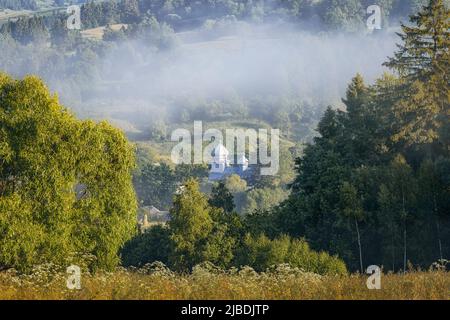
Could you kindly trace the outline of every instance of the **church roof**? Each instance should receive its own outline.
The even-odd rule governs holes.
[[[238,156],[237,161],[238,164],[248,164],[249,161],[248,160],[245,156],[245,154],[240,154],[242,155]]]
[[[224,179],[234,174],[238,175],[242,178],[244,179],[252,176],[253,174],[253,170],[252,168],[244,169],[240,166],[230,166],[225,168],[223,172],[210,172],[209,175],[208,180],[211,181],[219,181]]]
[[[220,142],[214,149],[212,153],[213,156],[220,157],[227,157],[229,154],[228,150]]]

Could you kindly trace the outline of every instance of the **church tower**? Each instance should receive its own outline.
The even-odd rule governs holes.
[[[229,158],[228,160],[229,153],[227,149],[221,144],[218,144],[214,149],[212,153],[213,159],[212,163],[211,164],[211,173],[223,173],[228,166],[230,165]]]

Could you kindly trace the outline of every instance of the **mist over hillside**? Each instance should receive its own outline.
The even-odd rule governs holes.
[[[309,135],[327,106],[342,107],[341,97],[345,94],[346,85],[356,73],[361,73],[370,83],[385,71],[381,65],[395,49],[395,33],[399,18],[417,7],[413,4],[406,6],[397,1],[388,4],[380,3],[384,14],[382,29],[371,33],[366,26],[368,1],[338,2],[328,1],[205,1],[155,2],[144,0],[91,1],[81,7],[82,30],[78,31],[66,29],[67,13],[31,16],[6,23],[0,29],[0,69],[18,77],[33,73],[43,78],[65,105],[84,118],[113,120],[127,131],[145,130],[156,122],[169,126],[200,120],[206,121],[261,120],[278,127],[286,126],[286,119],[290,117],[293,127],[307,129],[297,130],[296,137],[302,139]],[[57,1],[61,6],[75,2]]]
[[[392,51],[396,40],[390,35],[373,36],[329,35],[313,35],[306,32],[290,30],[271,30],[270,26],[258,27],[247,24],[224,37],[216,37],[189,42],[189,35],[177,35],[180,45],[170,51],[150,52],[141,42],[125,43],[110,52],[102,61],[102,80],[117,81],[123,84],[119,92],[108,92],[119,97],[129,97],[142,98],[149,101],[170,98],[187,98],[194,96],[209,98],[221,97],[231,90],[244,97],[250,97],[254,95],[293,95],[301,97],[305,100],[320,101],[327,103],[335,102],[342,95],[345,85],[357,72],[364,73],[369,80],[373,80],[383,71],[381,64]]]
[[[35,47],[33,51],[21,50],[14,62],[10,61],[5,68],[7,72],[20,76],[29,73],[37,73],[47,81],[52,91],[57,92],[62,101],[81,114],[130,118],[145,122],[150,113],[158,111],[156,117],[166,117],[166,121],[179,122],[169,115],[179,115],[182,110],[218,101],[232,106],[239,115],[251,115],[255,108],[263,108],[257,103],[252,103],[253,99],[269,101],[280,104],[295,100],[295,104],[305,104],[312,108],[330,105],[339,106],[347,83],[357,73],[361,73],[370,81],[383,74],[382,62],[393,52],[396,40],[393,33],[384,32],[379,34],[317,33],[300,30],[289,24],[255,24],[243,22],[236,22],[218,30],[201,28],[186,32],[174,33],[170,35],[171,44],[169,48],[157,49],[143,40],[129,40],[103,45],[99,58],[90,58],[92,48],[76,48],[76,54],[56,57],[44,47]],[[228,107],[211,110],[212,115],[231,113]],[[195,120],[195,114],[191,113],[191,120]]]

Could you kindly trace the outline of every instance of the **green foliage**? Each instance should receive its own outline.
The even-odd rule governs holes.
[[[323,4],[324,8],[322,9],[323,15],[322,19],[328,27],[334,30],[338,29],[342,29],[346,31],[352,31],[363,30],[363,24],[364,26],[363,17],[365,16],[365,12],[359,0],[333,0],[329,1],[324,1]]]
[[[267,246],[257,245],[251,242],[251,236],[244,237],[245,230],[242,221],[237,214],[226,212],[210,206],[204,194],[200,193],[198,189],[198,183],[194,180],[188,180],[185,185],[183,190],[176,196],[171,213],[172,218],[169,224],[174,248],[171,258],[171,264],[175,269],[185,271],[190,269],[196,264],[206,261],[210,262],[222,268],[226,268],[232,265],[249,265],[261,271],[275,264],[292,263],[296,266],[301,266],[312,272],[318,271],[326,273],[335,271],[331,265],[332,257],[328,262],[321,253],[314,256],[314,262],[300,262],[301,258],[296,250],[298,246],[294,240],[289,245],[293,252],[288,257],[286,253],[278,258],[278,251],[274,251],[266,257]],[[273,251],[278,247],[279,243],[275,241],[272,247]],[[315,263],[314,267],[306,266],[306,263]],[[264,237],[263,242],[273,243]],[[308,254],[315,255],[307,247]],[[329,270],[326,264],[330,263]],[[284,243],[285,239],[279,242]]]
[[[168,24],[163,22],[161,23],[153,17],[145,17],[141,23],[134,28],[129,28],[127,35],[132,38],[136,38],[141,39],[146,43],[160,49],[169,49],[176,46],[177,42],[174,31]]]
[[[121,250],[121,260],[123,266],[128,266],[141,267],[151,262],[159,261],[167,265],[172,248],[171,249],[170,233],[168,228],[160,226],[154,226],[125,243],[125,244]]]
[[[110,25],[107,25],[105,29],[104,28],[103,39],[105,41],[122,41],[126,39],[125,32],[126,29],[124,28],[119,29],[121,30],[115,31],[113,30]]]
[[[235,175],[214,188],[210,199],[200,192],[198,183],[186,178],[206,176],[206,167],[156,165],[140,153],[134,184],[141,203],[166,209],[172,206],[172,197],[181,183],[186,185],[174,198],[169,228],[155,227],[128,242],[135,228],[136,203],[130,180],[133,157],[130,147],[122,134],[105,123],[77,120],[63,108],[37,78],[27,78],[18,82],[0,74],[0,265],[25,270],[38,263],[66,261],[86,253],[95,255],[97,260],[91,267],[113,268],[119,260],[117,250],[126,243],[121,253],[124,265],[141,265],[158,259],[181,271],[186,271],[199,262],[209,261],[223,268],[244,263],[263,271],[274,264],[286,263],[322,274],[346,273],[343,261],[324,253],[313,252],[301,237],[307,238],[313,250],[324,250],[343,258],[351,269],[364,269],[364,263],[383,264],[393,270],[406,269],[407,260],[425,266],[450,254],[450,233],[449,96],[449,12],[444,0],[434,0],[411,18],[412,25],[402,26],[400,50],[386,64],[398,73],[399,79],[388,74],[369,87],[359,74],[350,83],[344,100],[346,111],[327,109],[318,126],[319,135],[296,162],[296,177],[292,184],[292,194],[278,207],[273,207],[289,195],[282,187],[292,180],[292,158],[295,152],[282,144],[281,170],[279,178],[260,178],[249,184]],[[130,39],[144,40],[149,51],[169,49],[176,45],[175,30],[212,26],[217,31],[228,23],[248,18],[255,20],[286,18],[295,23],[323,20],[319,29],[354,31],[364,29],[365,9],[372,1],[302,0],[261,2],[257,1],[168,1],[124,0],[85,3],[82,8],[83,27],[107,26],[103,41],[91,42],[65,29],[65,14],[27,17],[5,23],[0,30],[1,68],[20,66],[20,72],[39,73],[51,78],[58,88],[75,85],[74,99],[95,94],[95,89],[81,85],[99,77],[102,58],[118,43]],[[244,98],[233,92],[230,98],[215,100],[175,101],[173,111],[168,117],[177,121],[255,118],[285,129],[286,139],[310,137],[315,107],[291,99],[266,97]],[[377,0],[372,2],[382,5],[385,18],[415,13],[424,1]],[[149,131],[152,139],[162,141],[167,135],[166,119],[159,114]],[[113,23],[128,23],[128,27],[115,32],[108,26]],[[63,81],[53,74],[72,75],[71,81]],[[21,1],[17,7],[33,6],[33,1]],[[243,218],[233,212],[234,208],[249,214]],[[20,50],[25,58],[14,60]],[[0,6],[12,3],[0,0]]]
[[[133,152],[123,134],[106,123],[95,123],[91,121],[79,121],[58,103],[57,98],[50,95],[43,82],[34,76],[17,81],[0,74],[0,230],[0,265],[26,270],[35,264],[50,262],[58,263],[79,258],[81,254],[93,254],[98,258],[92,267],[113,268],[119,261],[117,251],[133,234],[136,211],[136,203],[130,174],[134,164]]]
[[[271,209],[285,200],[290,193],[282,188],[256,188],[247,192],[240,211],[245,214],[248,214],[255,211],[265,211]]]
[[[203,249],[202,256],[203,254],[203,261],[211,262],[216,265],[224,269],[230,266],[231,261],[234,257],[234,253],[237,239],[231,236],[236,230],[231,229],[232,225],[224,224],[219,223],[215,222],[214,227],[212,231],[208,237]]]
[[[284,235],[272,241],[264,235],[260,235],[256,237],[247,235],[244,242],[244,245],[239,254],[237,261],[239,265],[247,265],[251,266],[258,271],[264,271],[272,266],[286,263],[293,267],[298,267],[307,272],[312,272],[320,274],[346,274],[347,270],[343,261],[336,257],[333,257],[323,252],[319,253],[310,250],[309,246],[303,239],[292,239],[288,236]]]
[[[146,206],[154,206],[162,210],[170,209],[174,194],[178,186],[190,177],[201,178],[207,175],[206,166],[198,165],[179,165],[175,167],[175,169],[164,163],[151,164],[147,162],[143,158],[141,167],[135,172],[133,181],[136,192],[141,205]],[[146,158],[145,154],[143,157]]]
[[[357,189],[354,186],[345,181],[340,190],[341,200],[341,211],[344,217],[351,218],[358,220],[361,220],[364,214],[361,201],[357,193]]]
[[[448,186],[448,166],[449,152],[447,136],[449,103],[448,86],[448,9],[442,0],[435,0],[411,18],[412,26],[403,26],[402,42],[397,53],[386,65],[398,71],[400,79],[386,74],[372,86],[367,86],[360,75],[356,76],[349,85],[344,102],[346,111],[336,111],[330,108],[324,114],[318,126],[319,136],[304,151],[304,155],[296,161],[297,176],[292,185],[292,194],[282,205],[271,213],[257,214],[254,218],[260,230],[274,236],[284,233],[307,238],[314,249],[335,253],[344,259],[350,268],[363,270],[367,264],[382,264],[395,271],[401,269],[405,271],[409,262],[426,267],[450,254],[449,234],[450,230]]]
[[[49,35],[49,31],[46,26],[42,17],[33,17],[29,18],[25,17],[26,18],[20,18],[16,21],[5,25],[0,28],[0,33],[5,34],[9,34],[13,38],[19,41],[23,44],[36,43],[43,43],[48,40]]]
[[[241,179],[239,175],[234,174],[232,175],[226,179],[225,183],[225,187],[232,193],[234,193],[243,192],[247,190],[247,183],[245,180]]]
[[[183,270],[187,270],[196,264],[203,261],[204,251],[204,245],[208,237],[213,230],[212,209],[209,205],[206,196],[200,192],[198,183],[194,180],[188,180],[184,186],[183,190],[175,196],[172,209],[170,210],[171,218],[169,225],[171,230],[171,238],[174,244],[174,252],[171,258],[176,269]]]
[[[152,205],[162,210],[168,209],[172,201],[173,194],[176,190],[176,180],[172,169],[167,165],[163,163],[161,164],[150,164],[148,163],[143,165],[142,169],[134,176],[134,183],[138,198],[143,206],[148,206]]]
[[[210,205],[215,207],[218,208],[222,208],[226,213],[230,213],[234,211],[235,207],[233,200],[233,196],[232,194],[227,188],[224,182],[219,182],[217,185],[213,186],[209,202]]]
[[[445,133],[448,129],[450,121],[450,92],[449,85],[450,55],[449,51],[450,43],[450,10],[444,0],[433,0],[418,13],[410,18],[411,26],[402,25],[402,31],[400,35],[402,42],[394,56],[385,65],[397,71],[402,78],[402,85],[397,88],[402,94],[402,98],[393,110],[400,125],[398,130],[393,137],[394,141],[404,141],[408,144],[417,143],[426,143],[438,141],[449,151],[450,141]]]
[[[417,185],[411,168],[402,156],[397,156],[387,169],[386,179],[387,183],[382,185],[382,197],[380,202],[384,209],[389,211],[393,218],[397,223],[402,231],[403,235],[403,270],[406,270],[407,264],[407,231],[410,220],[413,220],[413,216],[416,212],[417,203],[416,205]]]
[[[120,7],[122,18],[125,23],[134,23],[139,21],[139,18],[140,14],[138,0],[122,0],[120,3]]]

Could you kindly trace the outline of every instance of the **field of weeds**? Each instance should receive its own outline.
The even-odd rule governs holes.
[[[265,299],[273,300],[282,299],[294,300],[307,299],[441,299],[450,300],[450,274],[444,271],[412,272],[404,274],[386,274],[381,277],[381,290],[369,290],[366,285],[367,275],[322,276],[283,266],[264,273],[256,273],[252,269],[232,270],[226,272],[198,267],[190,275],[178,275],[165,268],[121,269],[111,273],[99,272],[95,274],[82,273],[80,290],[71,290],[66,287],[68,274],[58,271],[53,266],[41,266],[28,275],[21,275],[12,270],[0,272],[0,299],[174,299]]]

